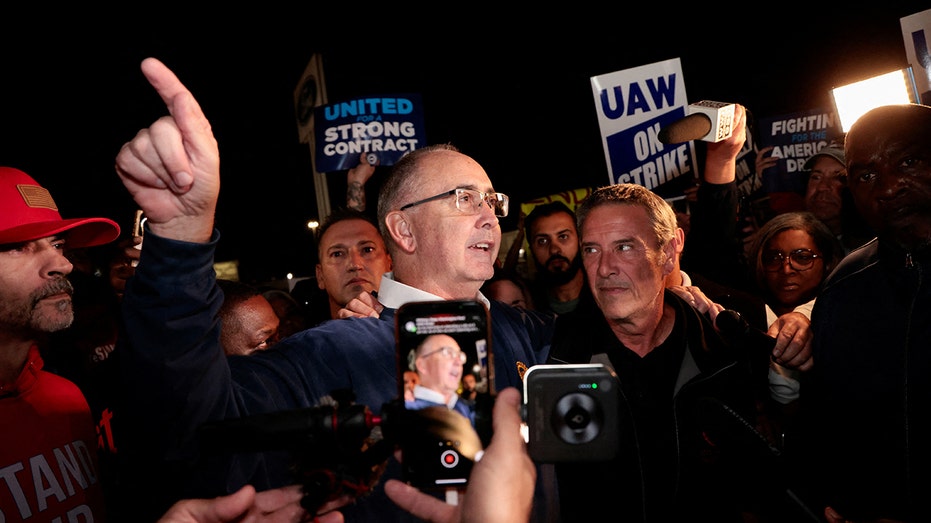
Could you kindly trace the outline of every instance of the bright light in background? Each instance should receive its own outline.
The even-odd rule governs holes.
[[[308,229],[309,229],[313,232],[316,232],[316,230],[320,225],[319,221],[315,220],[309,220],[306,225]]]
[[[911,68],[906,68],[877,76],[833,89],[832,93],[843,133],[846,133],[858,118],[873,108],[886,105],[914,103],[918,100],[917,92]]]

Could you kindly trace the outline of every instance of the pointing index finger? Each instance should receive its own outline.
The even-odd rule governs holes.
[[[164,102],[182,136],[186,157],[164,158],[166,167],[179,187],[187,187],[193,180],[190,176],[198,169],[209,171],[215,170],[216,144],[210,124],[194,97],[173,72],[158,59],[150,57],[145,59],[141,65],[142,72]]]
[[[173,72],[159,60],[155,58],[149,57],[142,61],[141,70],[149,82],[156,90],[170,111],[172,110],[173,100],[179,94],[187,93],[188,91]]]

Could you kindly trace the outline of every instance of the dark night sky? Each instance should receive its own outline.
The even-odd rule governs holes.
[[[57,12],[59,22],[1,13],[5,28],[0,34],[0,164],[21,168],[50,188],[65,217],[105,215],[129,227],[133,206],[113,170],[113,160],[121,145],[167,111],[137,68],[145,56],[157,56],[173,69],[199,100],[219,140],[223,178],[217,224],[223,234],[217,260],[239,259],[242,279],[260,282],[286,274],[312,275],[315,246],[302,224],[317,214],[309,147],[298,140],[292,93],[314,51],[322,52],[330,101],[371,94],[418,92],[423,98],[428,142],[452,142],[483,164],[498,189],[518,202],[577,187],[602,185],[608,181],[589,80],[592,76],[680,57],[690,100],[707,99],[742,103],[758,118],[830,105],[829,88],[906,65],[899,18],[928,8],[915,1],[883,3],[862,8],[767,5],[726,12],[709,3],[681,9],[658,8],[664,15],[620,6],[575,12],[524,11],[514,16],[467,7],[451,15],[442,10],[415,15],[365,9],[265,8],[199,15],[162,6],[140,18],[121,12]],[[328,174],[334,206],[344,197],[344,173]],[[501,223],[505,232],[517,226],[513,215]],[[384,172],[380,167],[373,182],[373,191]]]

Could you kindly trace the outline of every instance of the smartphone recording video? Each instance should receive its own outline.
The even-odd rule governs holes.
[[[494,378],[490,347],[488,311],[482,303],[470,300],[407,303],[399,308],[396,314],[396,338],[398,369],[399,398],[403,398],[403,413],[400,439],[404,480],[420,489],[444,489],[464,487],[474,462],[491,437],[491,405],[494,393]],[[470,388],[474,381],[476,392],[473,399],[460,394],[464,388]]]

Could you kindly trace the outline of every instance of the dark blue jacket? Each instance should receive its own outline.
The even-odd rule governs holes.
[[[332,392],[351,388],[356,403],[368,406],[375,414],[398,395],[393,309],[385,309],[380,318],[333,320],[280,341],[272,349],[247,356],[226,357],[220,344],[217,314],[223,296],[216,285],[213,261],[218,232],[208,245],[166,240],[149,233],[136,274],[128,282],[123,302],[124,328],[120,343],[122,387],[132,409],[125,414],[128,422],[123,459],[129,475],[126,496],[136,496],[143,515],[157,516],[179,497],[208,497],[231,492],[248,483],[261,490],[297,483],[291,467],[293,457],[285,450],[221,455],[199,448],[198,429],[205,422],[315,406]],[[522,369],[546,360],[553,327],[552,317],[517,310],[493,301],[490,311],[496,387],[521,386]]]

